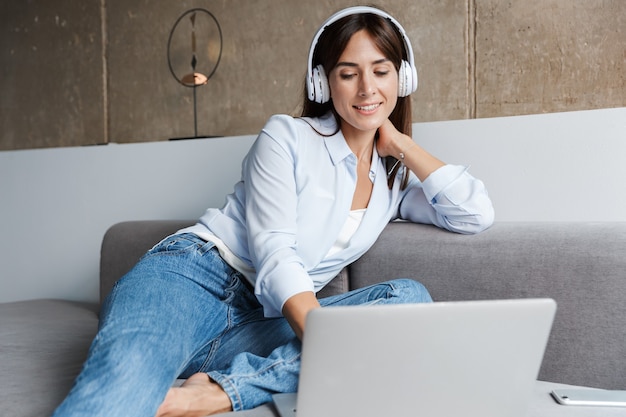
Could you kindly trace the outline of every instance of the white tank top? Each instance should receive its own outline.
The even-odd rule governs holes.
[[[356,210],[351,210],[347,219],[336,241],[327,254],[326,257],[331,256],[346,248],[349,244],[350,240],[357,230],[361,222],[366,211],[366,209],[360,209]]]

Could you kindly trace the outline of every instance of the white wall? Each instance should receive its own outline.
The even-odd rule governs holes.
[[[255,137],[251,136],[169,142],[0,152],[0,302],[44,297],[96,301],[98,297],[98,275],[100,243],[107,228],[118,221],[145,219],[196,219],[210,206],[221,206],[226,195],[240,176],[240,163]]]
[[[0,302],[46,297],[93,301],[98,300],[98,270],[100,242],[108,226],[120,221],[143,219],[196,219],[209,206],[220,206],[240,174],[240,162],[252,143],[254,136],[185,141],[0,152]],[[424,147],[448,163],[471,164],[470,171],[486,183],[496,208],[497,221],[626,221],[626,108],[501,118],[415,124],[414,136]]]
[[[470,165],[470,173],[485,181],[496,210],[496,221],[626,221],[626,108],[609,109],[511,117],[416,124],[413,137],[432,153],[447,162]]]

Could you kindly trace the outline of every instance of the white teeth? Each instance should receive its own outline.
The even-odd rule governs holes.
[[[375,110],[378,106],[379,108],[380,104],[371,104],[373,105],[363,106],[357,106],[355,107],[359,110],[366,111],[370,111]]]

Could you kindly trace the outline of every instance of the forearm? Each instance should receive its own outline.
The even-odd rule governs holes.
[[[395,142],[392,151],[392,155],[400,161],[418,177],[423,182],[431,173],[445,165],[446,164],[429,153],[406,135],[402,135],[402,138]]]
[[[300,340],[302,340],[307,314],[312,310],[321,307],[314,293],[306,291],[306,292],[298,293],[287,300],[284,305],[282,311],[283,315],[289,323]]]

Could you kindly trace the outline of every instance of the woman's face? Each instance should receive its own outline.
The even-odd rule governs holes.
[[[396,105],[398,88],[398,76],[394,65],[376,46],[368,32],[362,30],[357,32],[352,36],[340,57],[336,66],[329,74],[329,85],[334,107],[342,120],[342,133],[347,137],[352,134],[374,133],[391,114]]]

